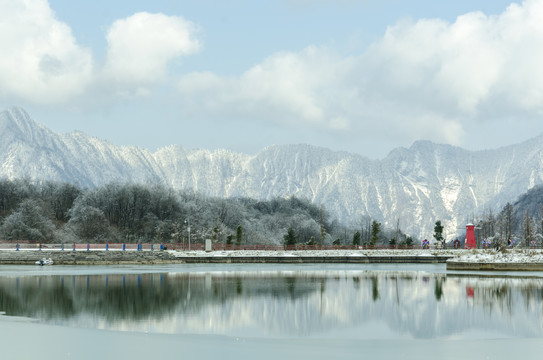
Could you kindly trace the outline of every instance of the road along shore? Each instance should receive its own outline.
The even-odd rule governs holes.
[[[350,251],[346,252],[336,251],[287,251],[281,252],[273,251],[241,252],[237,251],[225,252],[212,252],[208,253],[201,251],[186,252],[178,251],[91,251],[28,250],[20,251],[7,250],[0,252],[0,264],[33,265],[41,258],[51,258],[55,265],[104,265],[127,264],[173,264],[196,263],[332,263],[358,264],[379,263],[412,263],[417,264],[444,263],[454,256],[448,253],[412,252],[396,251],[392,252]]]
[[[241,264],[245,263],[310,264],[326,263],[347,264],[399,263],[424,264],[446,263],[447,270],[486,271],[543,271],[543,250],[514,250],[503,253],[499,253],[488,250],[326,250],[272,251],[268,250],[254,251],[247,250],[223,251],[178,251],[174,250],[158,251],[145,250],[141,251],[102,250],[76,251],[49,249],[47,250],[0,250],[0,264],[33,265],[41,258],[51,258],[55,265],[78,265],[159,264],[234,263]]]

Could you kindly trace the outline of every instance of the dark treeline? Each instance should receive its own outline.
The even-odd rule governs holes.
[[[112,183],[95,189],[83,189],[71,184],[50,182],[42,184],[34,184],[27,180],[0,180],[0,240],[40,242],[40,243],[63,242],[93,243],[98,242],[160,242],[165,243],[186,241],[190,231],[191,241],[198,243],[210,238],[215,243],[240,245],[249,244],[262,244],[281,245],[286,243],[307,244],[342,244],[387,243],[392,236],[396,242],[399,233],[391,235],[381,229],[380,224],[367,218],[357,226],[346,226],[331,218],[327,210],[306,200],[293,197],[264,201],[245,198],[224,199],[205,197],[190,191],[179,192],[158,184],[141,185]]]

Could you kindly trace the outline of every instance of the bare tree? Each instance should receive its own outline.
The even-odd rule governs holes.
[[[504,208],[502,212],[503,213],[504,229],[505,241],[507,241],[512,240],[513,232],[514,221],[513,210],[513,206],[511,203],[507,203]]]

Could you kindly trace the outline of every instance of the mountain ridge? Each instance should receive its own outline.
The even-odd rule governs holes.
[[[179,190],[190,189],[209,196],[224,197],[250,197],[258,199],[269,199],[273,197],[299,196],[325,206],[329,212],[342,221],[357,226],[368,216],[393,227],[400,218],[400,227],[408,234],[423,238],[431,238],[435,221],[439,219],[446,225],[445,234],[450,237],[457,233],[457,228],[486,208],[497,209],[543,181],[543,134],[521,143],[492,150],[472,151],[446,144],[438,144],[425,140],[414,142],[410,147],[393,149],[383,160],[373,160],[361,155],[303,144],[295,145],[274,145],[266,147],[256,154],[248,155],[223,149],[213,151],[204,149],[188,150],[179,145],[165,146],[153,152],[133,146],[118,146],[79,131],[60,135],[37,123],[22,108],[11,108],[0,113],[0,178],[28,178],[35,181],[63,181],[86,187],[95,187],[112,181],[133,183],[160,182]]]

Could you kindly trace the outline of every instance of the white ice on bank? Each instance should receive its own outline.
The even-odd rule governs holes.
[[[295,250],[291,251],[261,250],[243,250],[221,251],[213,251],[209,252],[201,251],[179,251],[173,250],[168,252],[177,257],[266,257],[336,257],[359,256],[365,256],[369,257],[374,256],[430,256],[449,255],[457,253],[462,250],[417,250],[396,250],[392,249],[390,250]]]
[[[503,252],[499,252],[494,250],[484,250],[480,249],[468,250],[438,250],[434,249],[418,250],[397,250],[391,249],[389,250],[307,250],[285,251],[261,250],[249,250],[215,251],[208,252],[202,251],[182,251],[168,250],[169,253],[177,257],[284,257],[382,257],[416,257],[439,256],[451,256],[451,260],[462,262],[490,263],[494,262],[499,263],[543,263],[543,249],[514,249]]]
[[[501,252],[493,250],[473,250],[465,252],[451,260],[460,262],[483,263],[543,263],[543,250],[539,249],[515,249],[513,250],[506,250],[505,252]]]

